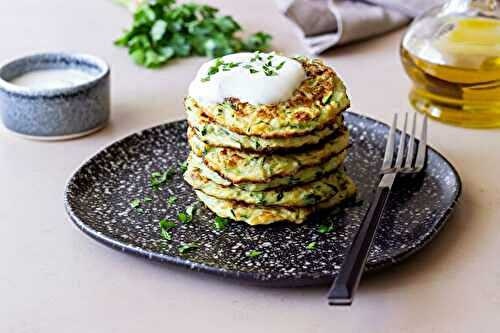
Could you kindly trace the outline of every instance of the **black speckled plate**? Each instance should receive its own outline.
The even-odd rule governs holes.
[[[378,178],[377,174],[383,155],[388,127],[380,122],[352,113],[346,113],[346,121],[351,130],[352,145],[346,165],[349,173],[357,184],[364,203],[345,208],[341,213],[324,214],[302,225],[282,224],[254,227],[241,223],[233,223],[220,232],[213,227],[214,214],[201,207],[191,224],[181,224],[172,231],[173,239],[165,242],[160,235],[158,221],[163,218],[176,220],[179,212],[196,200],[195,195],[179,174],[160,190],[154,191],[149,187],[149,177],[152,172],[175,166],[186,158],[189,150],[186,140],[186,121],[164,124],[129,136],[104,149],[85,163],[69,180],[65,194],[65,205],[71,219],[82,231],[104,244],[120,250],[163,262],[184,266],[196,271],[203,271],[254,283],[273,286],[299,286],[331,282],[342,262],[344,254],[367,208],[372,189]],[[410,256],[430,241],[444,225],[461,193],[461,180],[449,161],[432,149],[428,150],[428,166],[424,176],[395,188],[372,248],[367,264],[367,271],[389,266]],[[143,204],[144,213],[134,210],[129,204],[132,199],[150,197],[153,201]],[[194,242],[200,245],[199,249],[181,255],[177,252],[180,244]],[[334,223],[334,231],[324,235],[318,232],[318,225],[330,222]],[[249,258],[246,254],[250,249],[263,252],[260,256]],[[169,206],[166,200],[171,194],[177,197],[176,203]],[[307,250],[306,245],[313,241],[317,243],[317,250]]]

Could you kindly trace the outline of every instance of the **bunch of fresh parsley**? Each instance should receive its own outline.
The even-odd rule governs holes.
[[[217,15],[218,9],[209,6],[192,3],[182,4],[176,4],[176,0],[149,0],[141,4],[134,13],[134,19],[131,29],[125,32],[123,36],[115,41],[116,45],[127,47],[130,55],[137,64],[150,68],[155,68],[165,64],[171,59],[196,55],[214,57],[219,57],[236,52],[251,51],[266,51],[269,47],[271,36],[262,32],[255,33],[245,40],[234,35],[243,28],[230,16]]]

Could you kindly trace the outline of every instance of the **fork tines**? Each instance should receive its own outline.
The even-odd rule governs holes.
[[[417,140],[415,135],[417,124],[417,114],[413,113],[413,118],[411,126],[411,131],[409,135],[407,131],[408,113],[404,114],[403,126],[401,132],[396,160],[394,162],[393,160],[396,138],[396,130],[398,123],[398,115],[397,112],[394,116],[392,125],[389,134],[381,170],[381,174],[397,172],[398,173],[418,173],[425,167],[426,157],[427,135],[427,116],[424,116],[421,131],[420,139],[418,142],[418,150],[415,158],[415,149]]]

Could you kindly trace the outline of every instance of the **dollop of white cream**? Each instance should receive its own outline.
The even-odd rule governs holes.
[[[233,97],[245,102],[255,105],[262,104],[274,104],[289,99],[304,79],[306,75],[301,63],[293,59],[271,53],[237,53],[222,57],[223,63],[232,63],[234,67],[224,70],[224,65],[219,65],[217,72],[209,75],[209,70],[216,65],[216,60],[212,60],[202,65],[189,87],[189,95],[204,105],[222,103],[225,98]],[[267,75],[265,70],[267,67]]]

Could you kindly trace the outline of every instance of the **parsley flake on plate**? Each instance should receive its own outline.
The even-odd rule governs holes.
[[[181,163],[179,163],[179,167],[182,174],[186,172],[188,167],[188,163],[189,162],[185,161]]]
[[[324,234],[330,233],[330,232],[334,230],[333,224],[328,224],[330,225],[319,225],[318,230],[319,233]]]
[[[313,241],[314,242],[311,242],[305,247],[309,250],[315,250],[317,245],[317,243]]]
[[[169,197],[168,197],[167,201],[168,205],[172,205],[173,204],[177,201],[177,197],[173,195]]]
[[[141,206],[141,202],[140,199],[134,199],[129,202],[131,203],[129,203],[132,208],[136,209],[140,207]]]
[[[159,225],[161,229],[165,230],[169,230],[177,226],[177,224],[175,222],[164,219],[163,219],[159,221]]]
[[[178,217],[179,221],[185,224],[187,224],[191,222],[193,218],[194,214],[196,210],[196,203],[194,203],[186,208],[185,212],[180,212],[178,215]]]
[[[171,229],[175,227],[176,227],[177,224],[174,222],[164,219],[163,219],[159,221],[160,231],[160,236],[164,239],[168,241],[170,241],[172,238],[172,234],[168,231]]]
[[[178,251],[180,254],[184,254],[191,251],[195,250],[199,248],[199,245],[195,243],[185,243],[178,247]]]
[[[161,229],[160,234],[163,239],[170,241],[172,238],[172,234],[168,231],[164,229]]]
[[[157,190],[158,189],[167,182],[171,180],[175,174],[175,170],[172,168],[170,168],[163,172],[155,172],[151,173],[150,178],[150,185],[153,190]]]
[[[247,257],[257,257],[261,255],[262,253],[261,251],[255,250],[249,250],[251,251],[247,251],[246,254]]]
[[[184,212],[180,212],[178,215],[178,218],[181,223],[186,224],[190,223],[192,219],[192,216],[189,215]]]
[[[214,225],[215,229],[219,230],[223,230],[228,224],[230,221],[229,219],[220,217],[221,216],[216,216],[215,220],[214,221]]]
[[[189,216],[193,217],[196,211],[196,203],[193,203],[193,204],[189,206],[186,208],[186,212]]]

